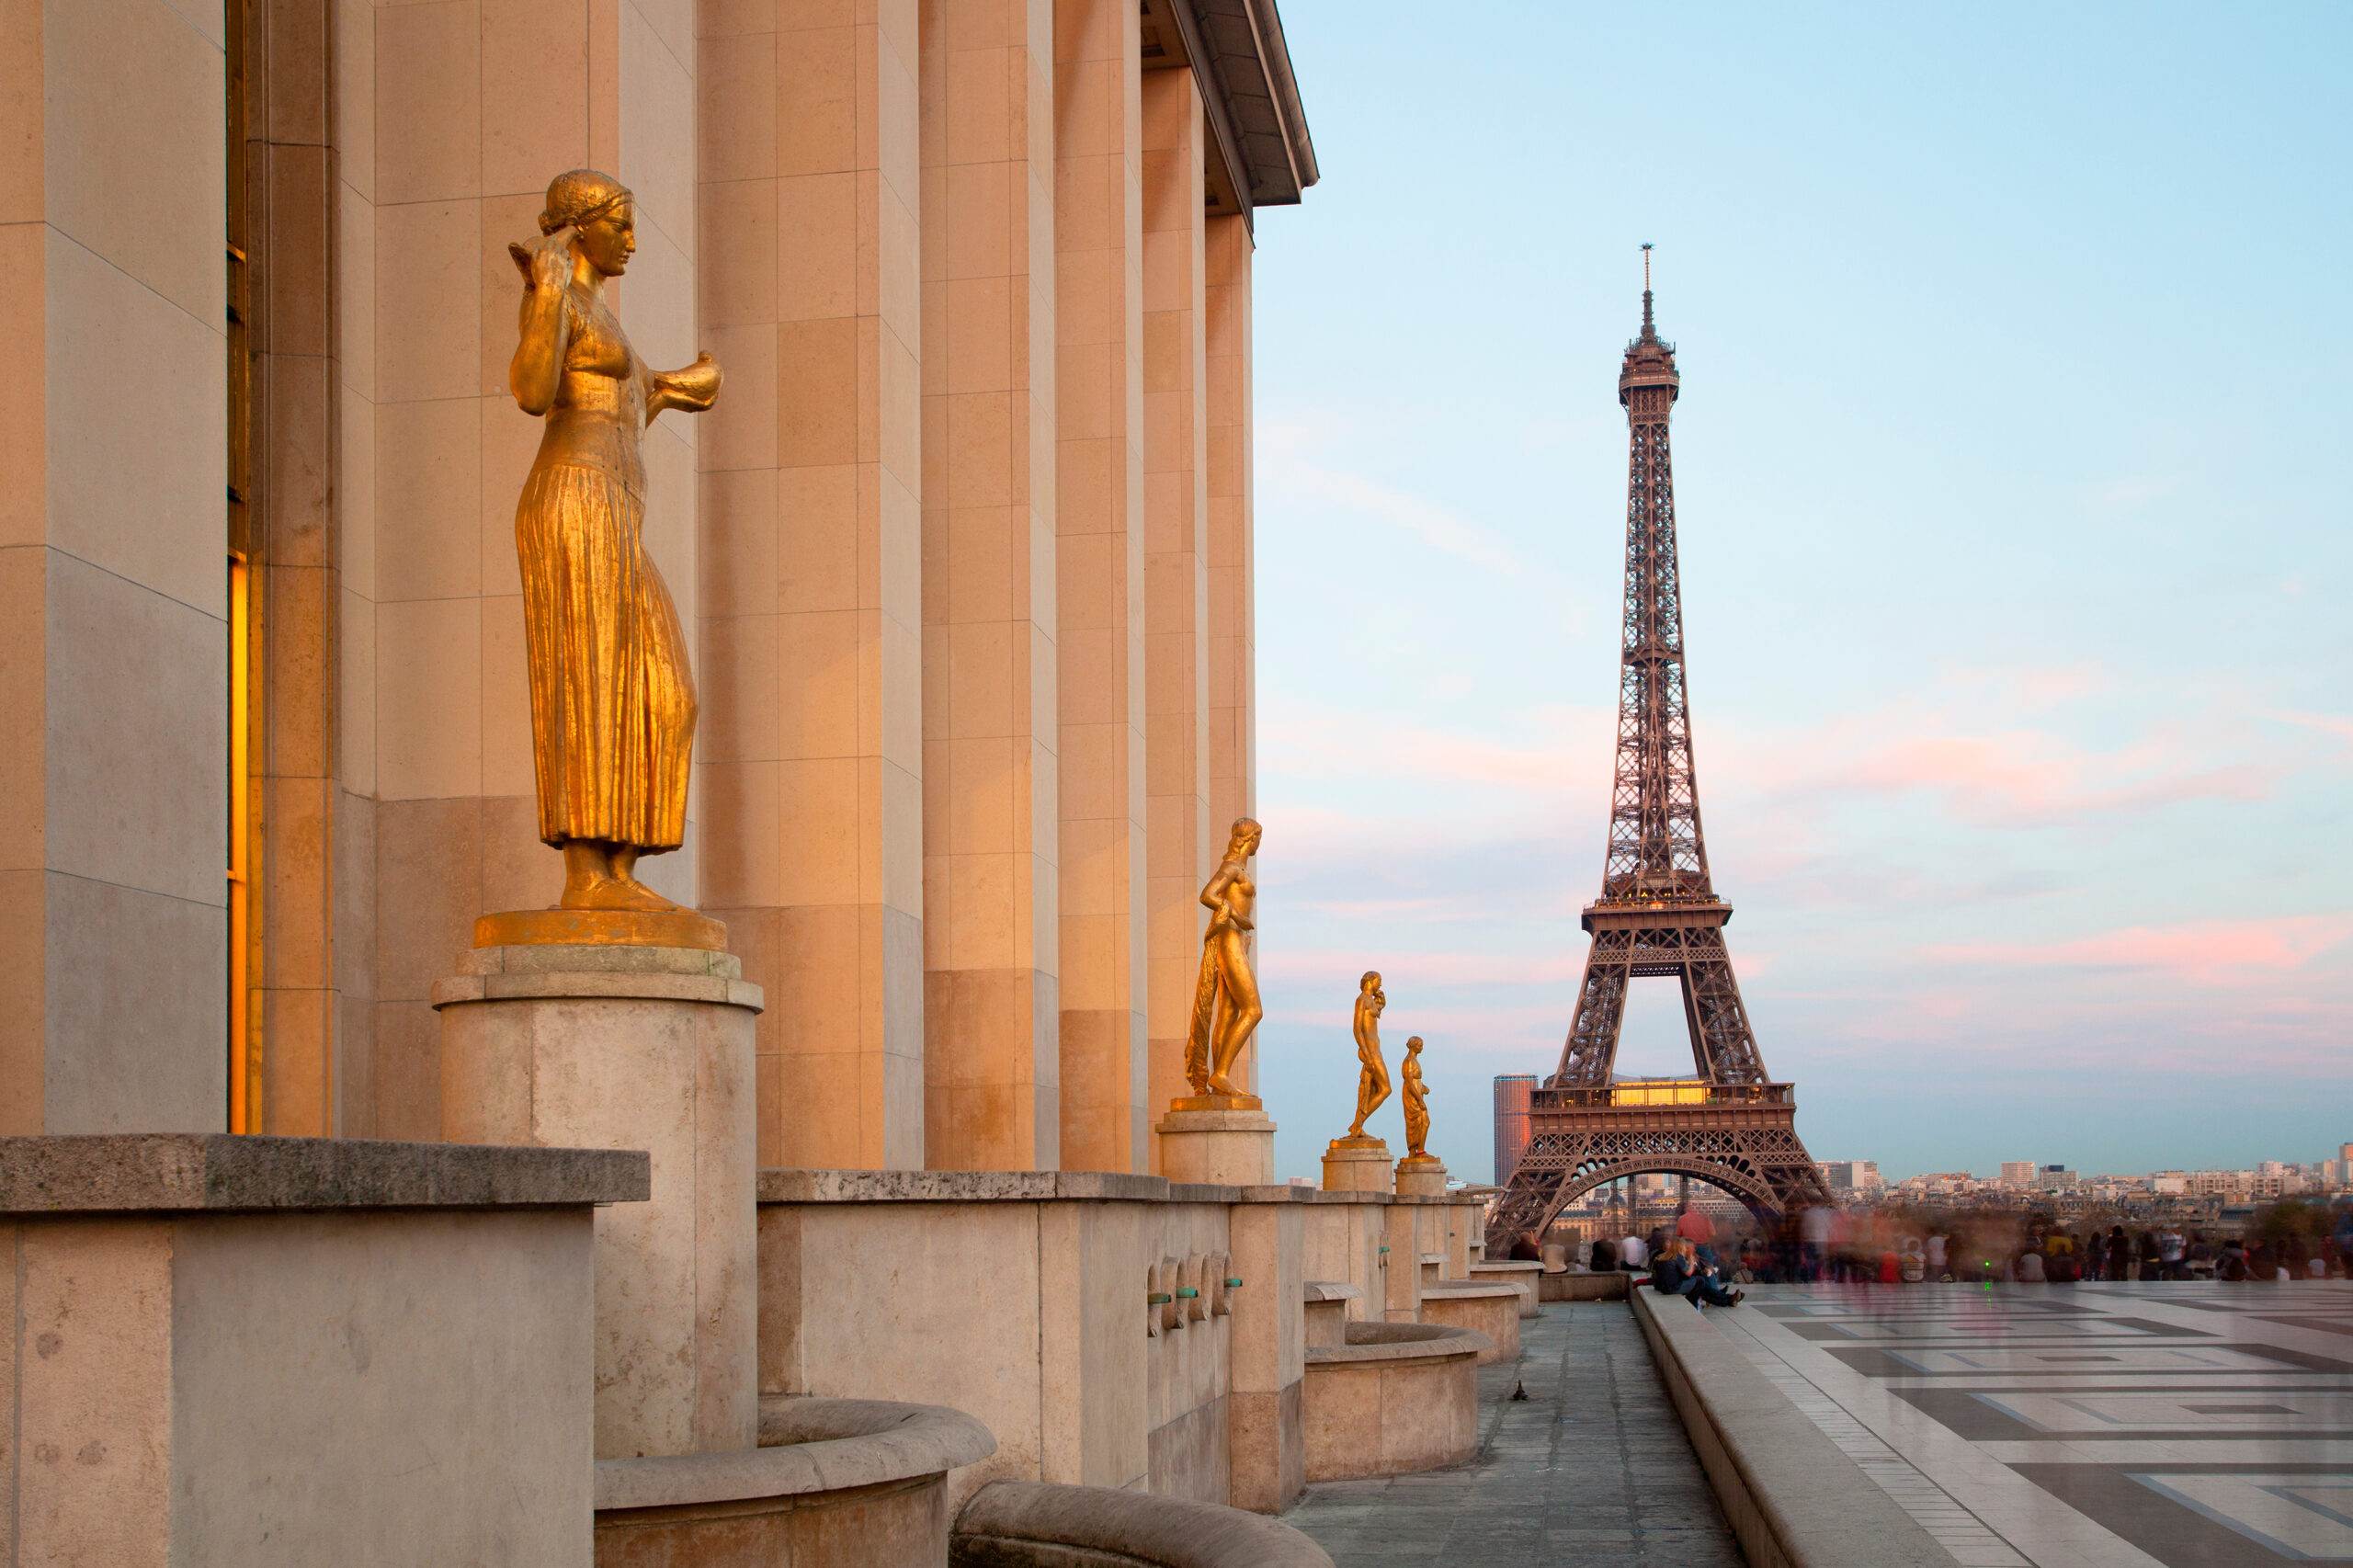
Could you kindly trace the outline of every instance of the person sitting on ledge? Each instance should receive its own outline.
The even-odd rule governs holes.
[[[1654,1264],[1651,1280],[1652,1288],[1662,1293],[1685,1296],[1697,1310],[1704,1303],[1723,1306],[1736,1305],[1745,1296],[1745,1292],[1737,1290],[1728,1292],[1716,1281],[1712,1271],[1702,1272],[1696,1262],[1692,1243],[1677,1237]]]

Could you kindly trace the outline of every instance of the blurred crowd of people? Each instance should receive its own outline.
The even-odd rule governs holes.
[[[1924,1217],[1901,1210],[1812,1207],[1793,1210],[1768,1232],[1750,1226],[1722,1227],[1699,1208],[1685,1203],[1674,1217],[1635,1233],[1600,1239],[1581,1249],[1591,1270],[1646,1271],[1657,1260],[1676,1254],[1727,1283],[2117,1282],[2169,1280],[2279,1281],[2347,1277],[2353,1261],[2353,1202],[2331,1209],[2288,1199],[2229,1232],[2163,1223],[2129,1228],[2121,1222],[2065,1224],[2040,1213],[1992,1210]]]

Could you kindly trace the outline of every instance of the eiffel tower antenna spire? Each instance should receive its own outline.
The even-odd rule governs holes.
[[[1642,244],[1643,264],[1644,286],[1643,297],[1643,312],[1642,335],[1645,338],[1655,338],[1653,311],[1652,269],[1652,253],[1654,246],[1650,242]]]

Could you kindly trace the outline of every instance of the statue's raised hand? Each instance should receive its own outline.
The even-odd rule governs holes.
[[[575,231],[568,226],[529,245],[510,243],[508,250],[529,290],[563,290],[568,283],[574,265],[569,244]]]

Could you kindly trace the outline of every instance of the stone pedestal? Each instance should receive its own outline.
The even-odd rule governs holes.
[[[1443,1197],[1446,1193],[1447,1169],[1434,1155],[1409,1155],[1397,1163],[1394,1178],[1394,1191],[1401,1196]]]
[[[1328,1191],[1389,1191],[1392,1180],[1390,1153],[1384,1140],[1366,1135],[1344,1137],[1331,1141],[1323,1160],[1323,1189]]]
[[[1245,1186],[1267,1186],[1272,1182],[1272,1142],[1276,1125],[1264,1112],[1258,1097],[1239,1096],[1199,1096],[1176,1098],[1154,1130],[1161,1137],[1162,1174],[1172,1182]]]
[[[460,977],[436,983],[432,1001],[441,1016],[442,1136],[451,1142],[647,1150],[651,1156],[652,1201],[596,1212],[596,1455],[601,1460],[752,1449],[757,1442],[756,1190],[754,1018],[764,1004],[760,988],[742,982],[739,960],[708,949],[593,943],[481,947],[462,956]]]

